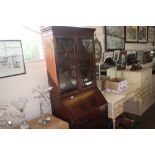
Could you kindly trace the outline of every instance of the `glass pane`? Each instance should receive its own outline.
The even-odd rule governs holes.
[[[82,87],[85,87],[90,85],[94,83],[93,76],[93,66],[94,68],[93,63],[94,65],[93,60],[94,62],[93,55],[93,40],[91,39],[80,39],[79,44],[79,49],[80,65],[80,71],[81,75]]]
[[[58,68],[60,84],[61,93],[65,93],[73,90],[77,88],[76,67],[76,59],[74,47],[74,42],[73,38],[56,38],[57,57]]]

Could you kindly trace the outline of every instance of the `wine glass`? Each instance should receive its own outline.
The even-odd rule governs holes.
[[[28,101],[29,100],[25,97],[20,97],[15,99],[11,102],[11,106],[12,104],[16,109],[17,110],[20,112],[20,117],[22,121],[21,120],[20,128],[25,129],[29,128],[29,126],[26,122],[25,115],[24,111],[27,103]]]

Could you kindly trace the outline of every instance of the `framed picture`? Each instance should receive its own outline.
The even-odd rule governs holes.
[[[26,73],[25,68],[24,60],[23,56],[23,52],[22,47],[21,40],[0,40],[0,78],[2,78],[12,76],[23,74],[25,74]]]
[[[124,38],[124,26],[108,26],[104,27],[106,28],[106,34],[110,36],[114,36],[120,38]]]
[[[117,68],[118,70],[122,70],[126,68],[127,58],[127,52],[125,51],[121,51],[119,55],[119,59],[117,63]]]
[[[133,43],[138,41],[138,27],[136,26],[126,26],[125,31],[126,36],[125,39],[126,37],[126,42],[133,42]]]
[[[147,26],[139,26],[138,29],[138,42],[142,43],[146,43],[147,41],[147,35],[148,37],[147,33],[148,31],[147,30]]]
[[[131,64],[136,60],[137,56],[136,58],[136,53],[130,53],[128,54],[127,52],[127,66],[133,65]]]
[[[104,52],[103,57],[104,55],[104,59],[107,57],[111,57],[113,60],[113,52],[112,51],[110,52]]]
[[[124,38],[125,40],[124,36],[125,38],[124,31],[124,26],[106,26],[105,29],[105,47],[106,51],[119,50],[124,50],[125,48],[125,42]]]
[[[114,51],[114,55],[113,59],[115,62],[119,60],[120,51],[119,50],[115,50],[117,51]]]
[[[136,51],[136,55],[137,59],[138,60],[140,64],[144,64],[144,56],[143,51]]]
[[[155,39],[155,30],[154,26],[148,26],[148,42],[150,43],[154,43]]]
[[[104,52],[104,57],[103,55],[104,58],[102,64],[103,62],[103,67],[106,69],[110,68],[115,66],[115,62],[113,60],[113,52]]]

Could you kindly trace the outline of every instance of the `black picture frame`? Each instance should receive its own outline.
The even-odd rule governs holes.
[[[138,42],[141,43],[147,43],[148,39],[148,33],[147,26],[139,26],[138,29]]]
[[[147,28],[148,32],[147,35],[148,33],[148,43],[154,43],[155,41],[155,27],[153,26],[148,26],[148,30]]]
[[[125,48],[125,37],[124,26],[105,26],[105,50],[108,51],[120,50],[124,50]]]
[[[8,77],[13,76],[24,74],[26,74],[25,64],[24,59],[23,53],[22,44],[21,40],[0,40],[0,78],[4,78]]]
[[[138,41],[138,27],[136,26],[126,26],[125,29],[125,42],[130,43],[137,43]]]

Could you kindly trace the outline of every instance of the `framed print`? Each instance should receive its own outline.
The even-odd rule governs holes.
[[[126,68],[127,58],[127,52],[125,51],[121,51],[119,55],[119,59],[117,63],[117,68],[118,70],[122,70]]]
[[[124,38],[124,26],[108,26],[104,27],[106,28],[106,34],[110,36],[114,36],[120,38]]]
[[[133,65],[131,64],[136,60],[137,56],[136,58],[136,53],[130,53],[128,54],[127,52],[127,64],[126,62],[127,66]]]
[[[115,66],[115,62],[113,60],[113,52],[104,52],[104,55],[103,66],[106,70],[107,69]]]
[[[116,50],[124,50],[125,46],[124,39],[120,38],[118,38],[111,36],[107,36],[106,39],[107,37],[106,42],[106,49],[107,51]]]
[[[106,26],[105,29],[105,47],[106,51],[119,50],[124,50],[125,48],[125,42],[124,38],[125,40],[124,36],[125,38],[124,31],[124,26]]]
[[[2,78],[12,76],[23,74],[25,74],[26,73],[25,68],[24,60],[23,56],[23,52],[22,47],[21,40],[0,40],[0,78]]]
[[[143,51],[136,51],[136,57],[140,64],[144,64],[144,56]]]
[[[103,56],[104,54],[104,59],[107,57],[111,57],[113,60],[113,52],[104,52]]]
[[[148,26],[148,42],[150,43],[154,43],[155,39],[155,30],[154,26]]]
[[[125,39],[126,37],[126,42],[133,42],[131,43],[137,42],[138,38],[138,27],[136,26],[126,26],[125,31],[126,36]]]
[[[139,26],[138,29],[138,42],[142,43],[146,43],[147,41],[147,35],[148,37],[147,33],[148,31],[147,30],[147,26]]]
[[[114,50],[114,55],[113,59],[115,62],[119,60],[120,50],[116,50],[115,52]]]

